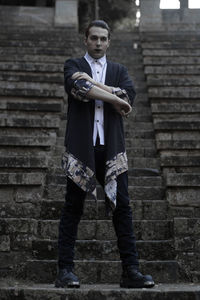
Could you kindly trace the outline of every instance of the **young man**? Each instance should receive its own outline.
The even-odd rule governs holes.
[[[68,94],[68,118],[65,139],[66,152],[63,157],[63,166],[67,179],[66,199],[60,222],[59,230],[58,251],[59,257],[58,262],[59,272],[55,283],[55,287],[80,287],[78,277],[73,273],[74,261],[74,247],[77,235],[78,225],[82,215],[85,197],[88,191],[96,198],[96,178],[103,187],[106,195],[106,203],[112,211],[112,217],[117,239],[123,271],[120,282],[120,286],[129,288],[140,287],[152,287],[155,283],[150,275],[142,275],[139,271],[139,265],[135,239],[132,222],[132,212],[129,204],[127,172],[128,168],[125,147],[122,117],[129,115],[135,96],[134,87],[125,67],[119,64],[107,61],[106,52],[110,44],[110,29],[104,21],[95,20],[88,26],[85,36],[85,44],[87,51],[84,57],[76,59],[67,60],[64,67],[65,89]]]

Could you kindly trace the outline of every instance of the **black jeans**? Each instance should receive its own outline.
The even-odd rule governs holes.
[[[66,199],[62,213],[59,228],[58,251],[58,265],[60,269],[64,268],[69,265],[74,265],[74,248],[77,235],[78,225],[83,214],[84,202],[87,193],[78,187],[73,181],[68,178],[67,180]],[[114,228],[116,233],[118,246],[122,263],[123,266],[130,265],[135,265],[135,268],[138,268],[138,256],[136,248],[136,242],[133,229],[132,218],[132,212],[129,205],[128,186],[128,176],[126,171],[117,177],[117,204],[112,217]],[[96,146],[95,149],[96,177],[100,184],[104,186],[105,161],[105,155],[104,146]]]

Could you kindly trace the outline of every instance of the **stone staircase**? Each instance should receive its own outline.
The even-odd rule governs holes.
[[[110,218],[105,217],[103,190],[98,186],[98,202],[96,203],[88,197],[85,204],[85,213],[79,227],[78,240],[76,244],[76,272],[84,286],[78,291],[55,289],[53,285],[57,270],[57,233],[60,214],[64,202],[65,178],[60,167],[60,162],[63,149],[67,101],[63,89],[63,64],[67,57],[84,55],[81,38],[73,30],[49,29],[45,32],[44,29],[1,27],[0,32],[0,139],[0,222],[1,226],[0,251],[1,299],[80,299],[84,298],[89,299],[139,299],[178,299],[185,299],[185,292],[190,300],[200,292],[196,286],[178,285],[185,280],[185,274],[181,271],[175,255],[174,224],[173,215],[165,198],[165,183],[162,176],[160,161],[156,146],[154,126],[147,90],[139,33],[115,33],[108,56],[126,65],[135,83],[138,95],[135,103],[137,112],[136,116],[130,116],[125,122],[126,142],[129,161],[129,190],[142,272],[152,274],[158,286],[152,290],[136,290],[128,291],[118,286],[121,269],[115,237]]]
[[[200,61],[199,57],[200,51],[199,34],[183,32],[178,33],[169,33],[161,34],[155,33],[143,34],[141,38],[142,44],[145,68],[145,73],[147,77],[148,92],[151,103],[153,120],[156,136],[156,146],[159,153],[162,172],[166,186],[166,200],[169,204],[169,211],[168,216],[172,216],[176,258],[192,282],[199,282],[200,278],[199,247],[200,217],[200,106],[199,94],[200,90],[200,82],[199,78],[200,68]]]

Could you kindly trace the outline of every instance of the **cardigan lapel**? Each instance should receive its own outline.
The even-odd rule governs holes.
[[[87,73],[91,78],[92,76],[92,72],[90,66],[84,57],[82,57],[80,61],[80,65],[81,69],[82,70]]]

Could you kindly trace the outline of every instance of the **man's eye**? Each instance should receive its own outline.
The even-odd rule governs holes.
[[[101,38],[101,41],[107,41],[107,39],[108,38],[105,37]]]

